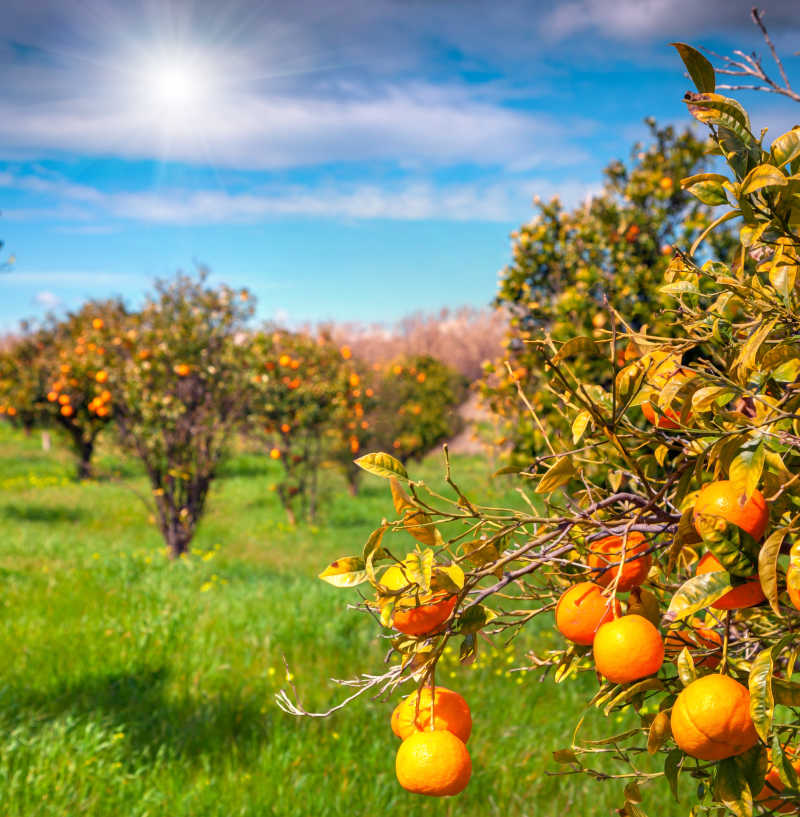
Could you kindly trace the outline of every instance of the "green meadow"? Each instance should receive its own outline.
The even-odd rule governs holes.
[[[510,645],[500,639],[482,644],[478,662],[465,668],[449,653],[437,681],[461,692],[471,704],[475,726],[469,744],[475,771],[468,789],[458,797],[433,801],[406,793],[394,780],[395,739],[388,722],[395,700],[360,699],[327,719],[293,718],[277,708],[274,695],[288,684],[285,660],[305,709],[318,712],[335,704],[348,694],[330,680],[380,672],[387,643],[372,618],[346,608],[357,592],[337,590],[315,577],[335,557],[358,552],[372,529],[393,512],[386,482],[366,476],[359,496],[350,497],[336,475],[325,475],[323,507],[317,525],[288,526],[271,487],[278,468],[263,456],[241,451],[224,467],[214,487],[190,557],[171,564],[141,498],[147,488],[137,465],[110,448],[99,451],[97,480],[75,483],[69,453],[57,443],[45,454],[38,439],[2,427],[0,439],[0,817],[104,815],[119,817],[273,815],[352,815],[443,815],[525,817],[616,814],[625,781],[599,783],[584,776],[563,776],[551,753],[569,745],[573,729],[598,683],[589,674],[557,686],[537,673],[511,672],[526,665],[525,651],[557,643],[551,616],[544,617]],[[454,472],[465,489],[492,503],[522,503],[508,477],[488,481],[493,464],[475,456],[453,457]],[[661,779],[644,786],[642,809],[652,817],[683,814]],[[411,471],[432,485],[441,485],[441,461],[434,455]],[[583,735],[610,734],[601,712],[588,712]],[[607,751],[593,765],[613,773]],[[634,720],[616,714],[615,732]]]

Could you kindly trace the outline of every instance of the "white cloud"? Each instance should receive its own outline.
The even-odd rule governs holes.
[[[61,298],[53,292],[44,290],[46,291],[37,292],[33,298],[33,302],[35,305],[48,310],[53,310],[58,308],[64,304]]]
[[[585,158],[585,152],[563,141],[573,123],[561,123],[548,116],[503,107],[502,103],[476,98],[467,87],[418,83],[371,90],[364,87],[341,86],[326,93],[283,95],[241,91],[215,97],[174,117],[123,93],[98,90],[68,101],[52,99],[45,105],[7,99],[0,102],[0,148],[9,157],[43,157],[64,151],[97,156],[112,155],[128,159],[163,159],[241,169],[278,169],[327,163],[376,161],[417,162],[438,166],[468,162],[483,166],[509,164],[530,167],[556,162],[561,165]],[[591,126],[578,122],[582,132]]]
[[[92,210],[100,217],[159,224],[182,225],[240,223],[251,223],[277,217],[307,216],[324,218],[422,220],[426,219],[506,221],[526,217],[534,193],[546,199],[558,194],[568,204],[583,199],[592,186],[572,178],[559,182],[531,177],[510,176],[488,183],[434,184],[426,180],[410,182],[400,186],[369,184],[298,186],[274,186],[256,192],[234,193],[213,189],[134,192],[108,192],[51,178],[0,173],[0,187],[32,191],[63,203],[66,212],[74,203],[91,209],[83,215],[90,218]],[[29,215],[36,218],[36,211],[31,209]]]

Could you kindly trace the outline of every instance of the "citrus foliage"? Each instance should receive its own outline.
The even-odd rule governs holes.
[[[248,408],[249,431],[263,439],[272,458],[280,462],[285,476],[276,486],[277,493],[291,521],[295,521],[298,504],[313,521],[316,509],[318,472],[327,457],[351,465],[369,428],[365,415],[372,402],[374,393],[362,383],[363,373],[347,349],[341,350],[326,337],[286,331],[275,331],[256,334],[250,342],[251,396]]]
[[[383,368],[377,386],[379,398],[369,419],[373,433],[369,442],[372,447],[389,450],[401,461],[420,458],[460,430],[460,419],[455,411],[465,398],[467,385],[466,379],[442,362],[427,354],[395,360]]]
[[[512,234],[513,261],[502,271],[496,305],[509,313],[506,360],[487,365],[481,393],[494,412],[507,419],[501,426],[504,439],[512,444],[512,462],[527,466],[533,453],[542,449],[543,433],[534,417],[523,409],[517,390],[521,386],[549,433],[567,433],[558,398],[549,388],[550,380],[530,342],[549,334],[556,343],[578,336],[587,338],[586,345],[608,333],[610,308],[620,312],[631,327],[660,335],[671,332],[670,320],[662,311],[669,301],[658,288],[672,255],[672,245],[687,246],[710,222],[710,206],[721,201],[708,191],[698,200],[681,187],[681,179],[707,167],[709,142],[697,138],[689,129],[679,134],[671,127],[659,128],[650,119],[651,145],[634,145],[629,165],[617,160],[606,168],[604,190],[573,210],[566,210],[557,198],[546,203],[537,199],[535,217]],[[581,355],[574,363],[576,375],[607,388],[608,372],[590,355]],[[716,256],[730,243],[726,234],[712,236]],[[619,357],[626,355],[625,344],[619,344]]]
[[[580,723],[555,758],[565,772],[619,781],[620,815],[659,814],[659,802],[647,803],[646,783],[663,773],[676,796],[682,779],[689,815],[795,813],[800,801],[796,757],[800,743],[800,675],[798,660],[800,549],[800,346],[797,333],[800,302],[800,128],[768,140],[756,134],[740,103],[715,93],[713,68],[695,49],[681,45],[679,50],[699,88],[685,97],[690,115],[710,129],[714,149],[723,159],[728,172],[694,174],[672,184],[717,208],[708,227],[698,234],[697,209],[680,207],[686,221],[675,233],[676,252],[664,271],[658,253],[659,234],[640,227],[650,246],[631,269],[646,275],[665,274],[649,303],[670,299],[663,328],[655,335],[635,299],[577,339],[567,339],[567,325],[548,336],[530,332],[526,354],[572,427],[567,440],[543,424],[535,467],[518,478],[533,494],[526,511],[484,508],[446,473],[452,499],[433,493],[387,452],[359,459],[364,470],[389,480],[397,518],[378,527],[358,554],[334,561],[320,576],[334,586],[364,586],[363,607],[394,631],[389,671],[363,678],[356,685],[388,694],[409,677],[421,688],[434,684],[437,663],[451,640],[459,642],[462,663],[471,663],[485,638],[508,637],[536,617],[555,622],[561,644],[529,654],[529,671],[548,671],[557,684],[584,672],[598,677],[597,691],[587,705],[625,719],[625,730],[598,740],[583,739]],[[708,261],[710,235],[735,218],[736,251]],[[560,232],[559,214],[529,228],[533,243]],[[411,611],[429,623],[411,632],[397,625],[398,613]],[[398,753],[398,778],[419,792],[406,770],[411,747]],[[284,694],[280,702],[289,712],[302,713]],[[577,259],[562,274],[571,283]],[[627,569],[644,559],[648,570]],[[463,757],[459,747],[448,760]]]

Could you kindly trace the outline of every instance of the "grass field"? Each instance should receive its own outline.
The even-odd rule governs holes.
[[[100,465],[120,472],[122,479],[75,484],[69,454],[59,447],[44,455],[37,440],[0,428],[0,817],[52,815],[179,816],[232,815],[443,815],[524,817],[613,814],[622,803],[622,783],[556,776],[551,751],[565,746],[595,681],[588,677],[558,686],[509,669],[523,664],[526,646],[556,639],[549,619],[508,649],[499,641],[468,669],[450,659],[438,680],[462,692],[471,704],[475,725],[469,746],[475,767],[472,783],[461,797],[435,801],[407,794],[395,782],[393,767],[396,742],[387,722],[394,702],[361,700],[327,720],[296,720],[277,709],[273,694],[287,682],[281,655],[285,655],[307,709],[326,708],[344,695],[329,679],[378,670],[385,647],[371,619],[343,608],[349,596],[319,581],[315,575],[334,557],[358,551],[381,517],[392,513],[386,482],[368,477],[358,498],[349,497],[334,477],[325,482],[327,497],[318,526],[287,527],[270,484],[277,472],[265,458],[242,454],[230,462],[214,488],[189,560],[169,564],[146,510],[131,489],[146,490],[136,466],[101,450]],[[464,484],[498,501],[509,484],[487,485],[489,466],[478,458],[459,457],[454,464]],[[660,780],[644,789],[646,813],[666,817],[683,813]],[[606,735],[609,725],[594,711],[587,717],[587,734]],[[432,483],[439,479],[439,463],[432,458],[415,471]]]

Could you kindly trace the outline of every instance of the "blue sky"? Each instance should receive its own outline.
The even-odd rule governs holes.
[[[0,236],[17,259],[12,271],[0,277],[0,331],[12,329],[18,319],[76,306],[85,298],[121,294],[134,304],[154,279],[203,263],[216,279],[254,290],[262,319],[390,321],[412,310],[488,303],[509,253],[508,232],[530,218],[533,195],[579,201],[599,186],[601,169],[610,159],[627,156],[632,141],[644,135],[643,117],[678,123],[687,121],[680,97],[689,84],[668,41],[680,39],[728,52],[734,47],[765,50],[748,17],[750,3],[730,0],[595,0],[479,2],[475,0],[238,0],[70,0],[5,0],[0,45]],[[797,51],[796,0],[765,2],[766,18],[783,53]],[[776,135],[799,119],[788,102],[750,95],[756,126],[769,125]]]

